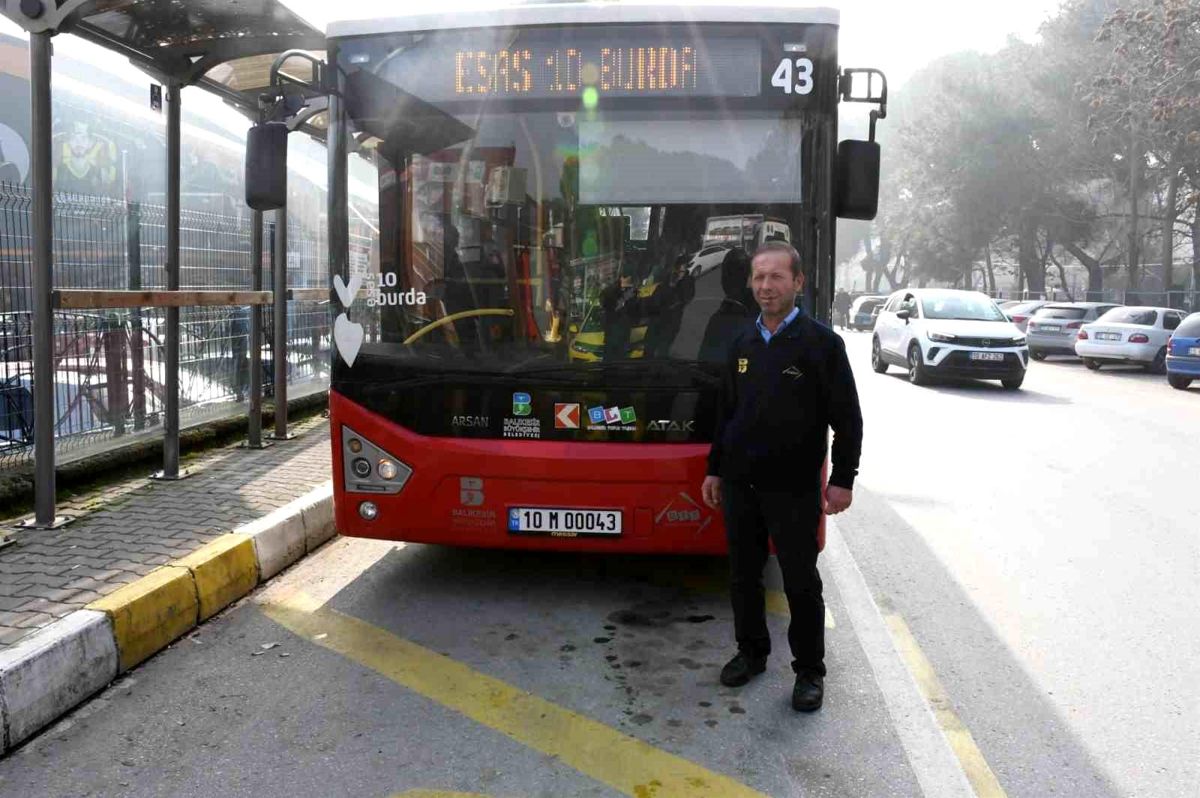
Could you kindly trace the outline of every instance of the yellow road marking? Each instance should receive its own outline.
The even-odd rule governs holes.
[[[415,789],[395,794],[390,798],[491,798],[483,794],[425,789]]]
[[[396,683],[538,751],[555,757],[568,766],[633,798],[740,798],[763,798],[762,794],[724,776],[475,670],[463,664],[352,617],[320,606],[318,601],[298,592],[262,606],[265,615],[294,633],[373,670]],[[312,639],[323,632],[327,636],[318,640]]]
[[[976,796],[980,798],[1006,798],[1006,794],[973,738],[970,732],[954,712],[950,701],[932,666],[904,621],[899,615],[887,613],[884,617],[901,657],[916,681],[920,691],[932,710],[943,733],[960,764]]]
[[[723,579],[715,579],[704,575],[686,574],[676,581],[682,587],[699,592],[711,594],[728,594],[728,583]],[[765,596],[766,612],[784,617],[790,617],[790,612],[785,593],[781,591],[768,589]],[[834,618],[827,605],[825,611],[825,628],[830,629],[836,628]],[[664,580],[661,584],[670,584]]]
[[[785,617],[790,617],[790,609],[785,595],[782,591],[768,590],[766,593],[766,606],[767,612]],[[824,625],[828,629],[832,629],[836,628],[833,615],[826,605]]]

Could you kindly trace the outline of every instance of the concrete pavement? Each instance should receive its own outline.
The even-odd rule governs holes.
[[[0,751],[17,745],[109,683],[116,675],[134,667],[327,540],[333,533],[327,425],[322,418],[299,423],[300,436],[287,446],[257,451],[212,452],[192,463],[193,478],[158,485],[142,479],[110,487],[84,501],[95,501],[98,509],[66,529],[41,532],[27,531],[0,555],[0,588],[9,594],[7,645],[0,647]],[[164,551],[182,555],[169,561]]]

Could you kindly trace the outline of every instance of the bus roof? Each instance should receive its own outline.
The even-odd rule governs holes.
[[[608,2],[531,3],[522,5],[498,4],[486,14],[478,7],[460,10],[452,9],[432,13],[423,11],[382,18],[365,18],[333,22],[328,25],[327,35],[332,38],[374,34],[501,26],[522,26],[589,23],[722,22],[802,23],[839,25],[839,10],[825,7],[810,7],[786,0],[761,2],[753,5],[721,4],[692,4],[625,2]]]

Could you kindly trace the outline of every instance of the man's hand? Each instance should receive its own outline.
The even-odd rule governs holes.
[[[719,508],[721,503],[721,481],[720,477],[710,475],[705,477],[702,486],[702,498],[705,504],[711,508]]]
[[[846,510],[851,506],[853,498],[853,492],[844,488],[833,485],[826,486],[823,504],[823,510],[826,515],[834,515],[842,512]]]

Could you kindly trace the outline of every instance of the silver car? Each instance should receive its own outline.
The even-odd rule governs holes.
[[[1036,311],[1027,323],[1026,334],[1031,358],[1040,361],[1050,354],[1076,356],[1075,346],[1076,338],[1083,325],[1095,320],[1113,308],[1120,307],[1119,303],[1083,302],[1050,303]]]
[[[1029,321],[1036,311],[1053,303],[1047,300],[1028,300],[1000,306],[1002,311],[1022,332],[1027,332]]]

